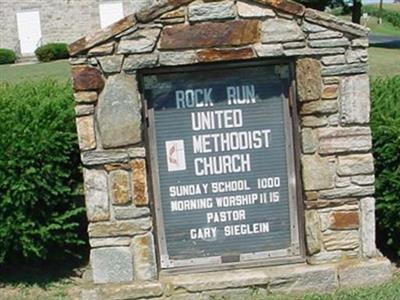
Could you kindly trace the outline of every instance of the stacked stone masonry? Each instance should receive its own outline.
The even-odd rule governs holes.
[[[297,290],[326,290],[354,282],[367,283],[354,275],[368,268],[381,270],[380,279],[391,276],[387,262],[376,258],[380,255],[375,248],[374,183],[374,164],[371,152],[371,132],[369,126],[369,83],[368,78],[367,29],[291,2],[270,0],[236,1],[227,0],[217,1],[161,0],[154,5],[124,19],[99,32],[92,33],[69,46],[75,90],[78,135],[84,172],[93,276],[94,283],[133,282],[112,292],[97,288],[83,293],[88,300],[91,294],[102,295],[108,299],[133,291],[162,299],[182,299],[175,295],[175,290],[190,292],[194,299],[206,299],[200,291],[230,288],[240,289],[256,285],[269,285],[268,291]],[[197,285],[188,283],[184,276],[162,278],[156,261],[153,201],[149,195],[149,175],[146,168],[150,163],[144,139],[144,122],[142,106],[136,75],[138,70],[168,66],[189,65],[219,61],[251,61],[272,58],[287,58],[295,65],[301,155],[306,249],[306,264],[299,267],[316,277],[321,287],[316,287],[296,276],[278,283],[261,271],[239,271],[230,275],[241,277],[241,272],[247,276],[241,283],[231,283],[237,279],[211,283],[219,277],[213,273],[207,281],[203,276]],[[348,271],[354,263],[354,274]]]

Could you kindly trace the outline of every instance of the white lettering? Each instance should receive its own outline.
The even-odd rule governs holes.
[[[208,227],[204,228],[190,229],[190,238],[193,239],[204,239],[202,240],[208,239],[215,238],[217,233],[217,228],[215,227]]]
[[[265,233],[267,233],[270,231],[269,224],[268,222],[262,222],[264,223],[245,224],[229,225],[224,227],[224,235],[227,236],[250,235],[255,234]]]
[[[205,88],[203,89],[195,89],[179,90],[175,91],[176,105],[177,109],[188,108],[213,106],[214,105],[211,98],[212,88]]]
[[[246,218],[245,214],[245,210],[236,210],[232,211],[226,211],[214,212],[210,212],[206,214],[207,219],[207,223],[220,223],[232,221],[236,221],[245,220]]]
[[[193,112],[191,112],[192,128],[194,131],[207,130],[227,128],[237,128],[243,126],[242,112],[239,108],[235,110],[222,110]]]
[[[234,155],[215,156],[209,157],[205,157],[195,158],[194,161],[195,174],[198,176],[217,175],[231,173],[251,172],[250,154],[236,154]]]
[[[226,88],[228,103],[228,105],[237,104],[247,104],[256,103],[256,96],[255,89],[254,85],[243,85],[241,86],[229,86]]]

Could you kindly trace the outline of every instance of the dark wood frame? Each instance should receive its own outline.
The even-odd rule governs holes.
[[[287,264],[305,262],[305,246],[304,212],[303,193],[300,167],[301,147],[300,141],[301,129],[297,106],[295,79],[295,70],[293,60],[285,59],[270,59],[268,60],[260,60],[229,62],[220,62],[185,66],[163,67],[139,70],[137,74],[143,107],[143,116],[146,122],[145,139],[147,153],[146,156],[146,162],[148,167],[149,197],[152,199],[151,204],[154,217],[154,231],[159,270],[163,273],[183,272],[203,272],[217,270],[225,270]],[[175,267],[165,267],[166,264],[162,255],[166,249],[165,235],[161,232],[163,225],[161,207],[157,189],[159,185],[158,178],[158,172],[157,155],[155,147],[155,139],[154,130],[151,126],[152,121],[154,120],[152,111],[148,109],[147,102],[144,95],[144,88],[143,77],[147,75],[203,71],[209,69],[224,69],[228,68],[270,65],[285,65],[289,66],[289,74],[291,81],[288,98],[288,107],[289,118],[285,118],[286,132],[290,134],[291,143],[291,151],[287,151],[287,157],[291,156],[293,165],[291,170],[294,177],[295,185],[293,198],[295,198],[290,208],[290,221],[295,220],[294,229],[292,227],[291,232],[296,231],[298,241],[298,254],[290,256],[284,256],[276,258],[262,258],[244,262],[222,263],[215,265],[214,261],[207,264],[207,257],[204,263]]]

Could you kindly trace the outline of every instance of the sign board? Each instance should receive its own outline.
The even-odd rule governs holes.
[[[150,147],[153,155],[152,160],[153,186],[157,217],[162,268],[202,264],[220,264],[299,255],[295,193],[294,159],[288,96],[291,82],[288,64],[271,65],[258,63],[257,65],[232,65],[216,68],[199,69],[175,72],[147,74],[143,76],[144,92],[149,114]]]

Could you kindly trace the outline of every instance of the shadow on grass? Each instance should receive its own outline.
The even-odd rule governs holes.
[[[394,40],[396,41],[391,41],[376,43],[371,44],[370,46],[373,47],[379,48],[396,49],[400,49],[400,41],[398,40]]]
[[[377,237],[376,241],[378,249],[382,252],[382,254],[386,257],[392,262],[394,263],[397,268],[400,268],[400,256],[398,252],[398,247],[390,246],[387,243],[387,239],[383,230],[380,230],[379,225],[377,228]]]
[[[73,252],[82,254],[78,255],[62,255],[58,258],[54,258],[44,261],[39,261],[29,262],[25,261],[11,262],[4,266],[0,266],[0,287],[8,285],[27,285],[25,286],[36,285],[42,288],[45,288],[51,284],[77,277],[82,277],[84,269],[88,263],[88,255],[89,251],[86,245],[86,248],[77,249]]]
[[[35,285],[44,288],[56,283],[73,278],[82,277],[84,271],[89,262],[89,258],[90,248],[88,243],[87,224],[86,214],[82,214],[79,219],[79,225],[78,234],[80,239],[85,242],[81,245],[71,246],[67,248],[52,248],[48,249],[48,255],[45,260],[21,258],[21,255],[8,258],[2,266],[0,263],[0,288],[6,286],[16,286],[21,285],[28,286]],[[82,202],[84,197],[79,197]]]

